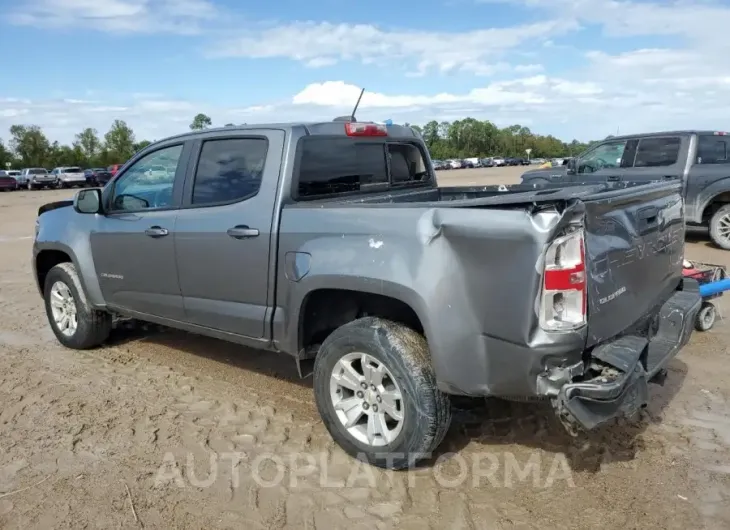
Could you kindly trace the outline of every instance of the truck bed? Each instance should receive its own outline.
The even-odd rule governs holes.
[[[377,295],[392,292],[414,308],[431,334],[429,341],[441,373],[448,374],[459,365],[474,372],[473,384],[460,389],[469,394],[526,395],[525,381],[485,380],[484,374],[498,373],[501,363],[519,362],[529,364],[535,360],[519,358],[526,351],[571,351],[579,357],[585,349],[634,330],[650,335],[652,323],[646,319],[671,297],[681,283],[684,231],[681,186],[675,182],[643,184],[586,184],[548,189],[522,185],[446,188],[414,190],[345,199],[307,201],[284,206],[279,237],[279,260],[290,260],[293,251],[310,255],[308,276],[291,288],[299,290],[311,276],[327,276],[329,285],[336,284],[344,288],[358,284],[360,289],[372,288]],[[546,246],[577,218],[583,223],[586,259],[588,325],[583,329],[562,334],[547,333],[539,327],[535,305],[542,288],[542,264]],[[530,367],[536,376],[543,368],[537,365]],[[463,383],[464,375],[459,368],[459,380]],[[364,287],[357,282],[367,277]]]

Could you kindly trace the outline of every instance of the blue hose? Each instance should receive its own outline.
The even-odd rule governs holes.
[[[730,289],[730,278],[721,280],[700,285],[699,290],[701,296],[706,297],[726,291]]]

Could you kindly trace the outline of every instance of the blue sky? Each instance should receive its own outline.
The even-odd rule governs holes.
[[[422,0],[418,2],[371,0],[280,0],[260,3],[217,0],[0,0],[0,38],[5,73],[0,84],[0,138],[8,139],[7,127],[15,123],[41,125],[52,139],[67,141],[88,125],[104,133],[114,119],[126,119],[140,138],[156,139],[185,130],[197,111],[210,115],[215,124],[328,119],[348,111],[362,86],[367,89],[359,115],[362,119],[407,121],[414,123],[471,116],[504,125],[519,123],[540,133],[585,140],[617,133],[689,127],[727,129],[730,116],[730,45],[717,38],[730,28],[730,0],[659,1],[629,0]]]

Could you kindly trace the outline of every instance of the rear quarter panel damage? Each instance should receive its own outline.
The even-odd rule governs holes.
[[[579,361],[586,339],[582,332],[546,335],[538,326],[536,307],[541,284],[541,262],[546,243],[575,215],[580,215],[580,203],[574,200],[572,206],[561,213],[552,207],[536,213],[530,209],[362,207],[288,208],[283,209],[278,252],[280,264],[288,252],[302,252],[311,256],[307,274],[296,282],[287,279],[285,270],[279,270],[277,276],[277,305],[287,320],[282,323],[280,349],[296,351],[301,306],[308,293],[321,288],[361,291],[393,297],[409,305],[417,314],[423,326],[440,387],[453,393],[512,396],[534,394],[537,375],[545,370],[545,363],[561,365]]]

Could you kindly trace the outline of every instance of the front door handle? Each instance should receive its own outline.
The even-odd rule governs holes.
[[[159,226],[153,226],[145,230],[145,235],[150,236],[148,237],[158,238],[166,236],[170,233],[168,230]]]
[[[246,225],[238,225],[234,227],[227,230],[227,234],[231,237],[237,239],[242,239],[253,238],[259,236],[259,229],[251,228]]]

